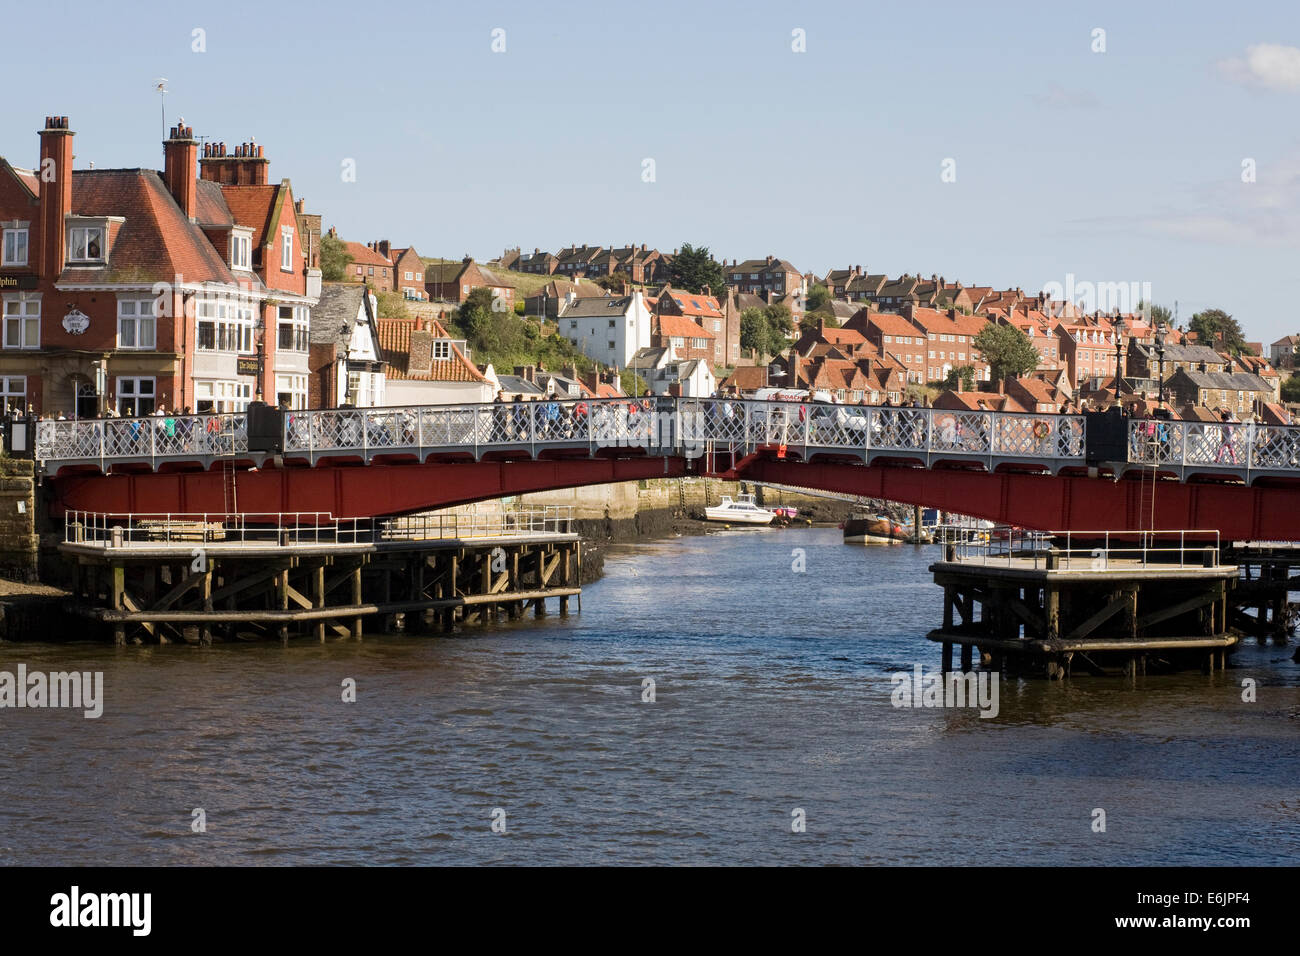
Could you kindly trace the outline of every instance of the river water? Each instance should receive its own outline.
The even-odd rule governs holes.
[[[1285,864],[1300,850],[1300,672],[1289,647],[1245,645],[1226,674],[1003,682],[994,719],[971,709],[895,708],[890,675],[938,665],[939,651],[923,635],[941,622],[941,594],[926,572],[938,549],[845,547],[836,529],[735,530],[610,548],[604,578],[585,589],[582,613],[467,630],[452,637],[367,636],[364,642],[110,647],[86,643],[0,645],[0,669],[104,671],[104,711],[97,720],[69,710],[0,709],[0,864],[540,863]],[[1242,702],[1241,679],[1258,681],[1257,701]],[[356,681],[356,702],[342,701],[348,678]]]

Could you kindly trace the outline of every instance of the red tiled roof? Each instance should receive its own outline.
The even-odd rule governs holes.
[[[934,408],[954,408],[958,407],[973,411],[984,410],[1006,412],[1023,412],[1027,411],[1021,405],[1009,396],[995,393],[948,390],[942,393],[935,401]],[[981,409],[981,401],[984,407]]]
[[[361,243],[347,241],[344,244],[354,264],[364,265],[385,266],[391,267],[393,263],[376,251]]]
[[[266,230],[274,227],[270,220],[281,185],[222,185],[222,192],[231,213],[236,223],[253,229],[253,248],[264,246]]]
[[[912,313],[912,320],[919,324],[929,332],[976,336],[989,321],[985,316],[975,315],[966,315],[958,311],[950,317],[947,312],[923,308],[915,308]]]
[[[734,387],[738,389],[747,391],[767,387],[768,383],[768,370],[766,366],[737,366],[732,373],[721,385],[728,387]]]
[[[703,327],[687,317],[671,315],[662,315],[658,317],[659,335],[689,338],[699,338],[716,339],[715,333]]]
[[[890,313],[873,313],[866,316],[861,320],[879,329],[883,334],[892,335],[918,336],[922,334],[921,330],[909,320],[901,315]],[[855,324],[860,320],[856,317],[852,320]]]
[[[33,171],[10,166],[11,169],[21,184],[30,192],[33,197],[39,197],[39,182],[37,177]]]
[[[420,320],[411,319],[377,318],[376,322],[381,351],[387,364],[386,377],[395,380],[475,382],[487,382],[486,377],[468,360],[453,342],[451,348],[451,358],[446,360],[433,360],[429,372],[408,370],[411,333],[420,329]],[[450,338],[445,329],[435,320],[428,320],[433,335],[442,338]]]
[[[720,318],[723,314],[718,300],[711,296],[686,292],[678,290],[669,290],[669,296],[685,315],[696,315],[713,318]],[[656,298],[656,303],[663,294],[662,290],[660,296]]]
[[[107,268],[74,267],[65,269],[59,280],[60,284],[173,281],[178,274],[186,282],[220,282],[233,284],[237,281],[199,227],[184,215],[156,171],[130,169],[122,170],[74,170],[72,184],[72,211],[79,216],[121,216],[126,220],[112,239]]]

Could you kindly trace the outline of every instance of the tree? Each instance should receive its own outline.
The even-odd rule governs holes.
[[[990,368],[991,379],[995,381],[1024,374],[1035,369],[1041,357],[1027,335],[1017,327],[989,322],[975,337],[972,344]]]
[[[799,327],[801,333],[817,332],[823,323],[825,328],[840,328],[840,322],[834,315],[827,313],[815,313],[808,312],[800,322]]]
[[[721,298],[725,293],[726,282],[722,265],[711,256],[707,247],[694,248],[686,242],[673,259],[670,269],[670,280],[673,288],[680,288],[693,293],[706,293]]]
[[[740,343],[743,348],[757,352],[761,356],[771,356],[780,352],[788,345],[791,322],[791,315],[787,306],[773,305],[762,308],[753,307],[742,311],[740,327]]]
[[[593,280],[595,284],[602,288],[612,292],[619,292],[626,286],[631,287],[631,278],[626,272],[619,270],[607,276],[602,276]]]
[[[805,308],[807,312],[819,311],[828,306],[832,299],[831,293],[825,285],[821,284],[816,284],[808,293],[805,302]]]
[[[498,299],[490,288],[480,287],[471,291],[457,311],[455,323],[464,333],[469,346],[488,360],[495,358],[504,358],[521,353],[526,347],[526,338],[523,332],[523,325],[503,299]]]
[[[320,236],[320,258],[322,279],[328,281],[345,281],[348,264],[352,264],[353,258],[347,250],[346,244],[335,236],[326,233]]]
[[[1206,310],[1193,315],[1187,328],[1197,334],[1197,343],[1217,349],[1221,348],[1235,355],[1241,354],[1245,349],[1244,333],[1239,324],[1233,317],[1222,310],[1217,308]]]
[[[1281,397],[1284,402],[1293,403],[1300,402],[1300,373],[1294,373],[1284,381],[1281,386]]]
[[[972,391],[975,387],[975,369],[969,365],[963,365],[951,369],[944,380],[944,386],[950,389],[964,391]]]
[[[1139,301],[1137,309],[1137,313],[1146,314],[1151,326],[1158,326],[1163,322],[1167,327],[1172,328],[1173,324],[1172,310],[1164,306]]]

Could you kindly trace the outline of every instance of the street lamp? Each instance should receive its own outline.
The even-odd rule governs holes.
[[[1163,364],[1165,352],[1166,324],[1162,319],[1155,332],[1156,353],[1158,360],[1159,392],[1159,407],[1163,410],[1165,384],[1163,372]]]
[[[1124,334],[1127,328],[1123,318],[1118,318],[1114,325],[1114,335],[1116,347],[1116,360],[1115,379],[1116,405],[1120,405],[1120,382],[1122,374],[1122,352],[1124,345]]]

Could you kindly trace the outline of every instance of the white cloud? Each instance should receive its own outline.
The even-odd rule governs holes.
[[[1300,153],[1260,162],[1258,182],[1242,183],[1235,167],[1227,168],[1222,179],[1187,185],[1145,210],[1134,210],[1130,213],[1072,220],[1074,226],[1088,231],[1132,233],[1193,242],[1245,246],[1293,245],[1300,240]]]
[[[1300,91],[1300,48],[1285,45],[1265,43],[1247,47],[1245,58],[1236,57],[1219,61],[1218,66],[1222,74],[1231,81],[1246,86],[1286,91]]]

